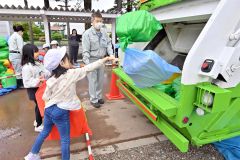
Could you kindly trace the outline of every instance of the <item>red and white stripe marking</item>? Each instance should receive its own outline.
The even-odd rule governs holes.
[[[20,74],[17,74],[13,75],[0,77],[0,81],[2,79],[5,79],[15,77],[19,75],[22,75]]]
[[[90,140],[89,135],[88,133],[85,134],[86,137],[86,141],[88,149],[89,159],[90,160],[94,160],[92,152]]]

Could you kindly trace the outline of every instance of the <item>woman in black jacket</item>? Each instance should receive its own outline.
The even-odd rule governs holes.
[[[77,59],[79,47],[79,45],[81,37],[78,33],[77,35],[77,31],[78,30],[74,29],[73,28],[72,33],[69,38],[70,44],[70,51],[69,49],[70,53],[70,62],[75,65],[77,64]]]

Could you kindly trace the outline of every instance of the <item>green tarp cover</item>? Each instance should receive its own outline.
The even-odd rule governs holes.
[[[120,46],[124,51],[128,45],[129,44],[133,42],[145,42],[149,41],[156,35],[158,31],[162,29],[161,23],[156,20],[156,19],[153,15],[146,11],[135,11],[124,14],[117,18],[116,29],[117,36],[119,37],[120,41]]]

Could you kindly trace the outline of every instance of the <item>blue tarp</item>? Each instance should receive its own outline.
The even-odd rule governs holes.
[[[239,136],[237,137],[236,137],[225,140],[218,142],[213,143],[213,144],[218,151],[223,155],[226,160],[240,160],[240,136]]]
[[[142,51],[135,49],[131,48],[127,48],[125,51],[124,61],[123,66],[124,72],[130,77],[131,77],[137,87],[143,88],[146,87],[151,87],[161,82],[166,80],[171,77],[173,73],[179,73],[181,72],[179,68],[170,64],[169,64],[156,53],[150,50]]]
[[[16,89],[18,87],[15,86],[11,86],[13,87],[4,88],[0,88],[0,96],[2,96],[9,93],[10,92]]]

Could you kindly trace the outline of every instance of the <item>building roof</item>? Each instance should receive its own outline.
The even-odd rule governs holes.
[[[43,16],[46,16],[49,22],[63,22],[70,21],[68,22],[89,23],[91,20],[91,14],[95,12],[100,12],[104,18],[105,22],[106,23],[110,22],[114,19],[121,14],[116,11],[93,10],[75,9],[66,9],[57,7],[53,8],[51,8],[51,7],[47,9],[44,7],[40,8],[39,6],[37,7],[32,7],[34,6],[29,7],[13,6],[15,5],[10,6],[6,5],[4,6],[0,5],[0,18],[1,20],[12,21],[43,21]]]
[[[63,31],[64,29],[64,27],[59,25],[53,25],[52,27],[51,25],[51,30],[54,31]]]

